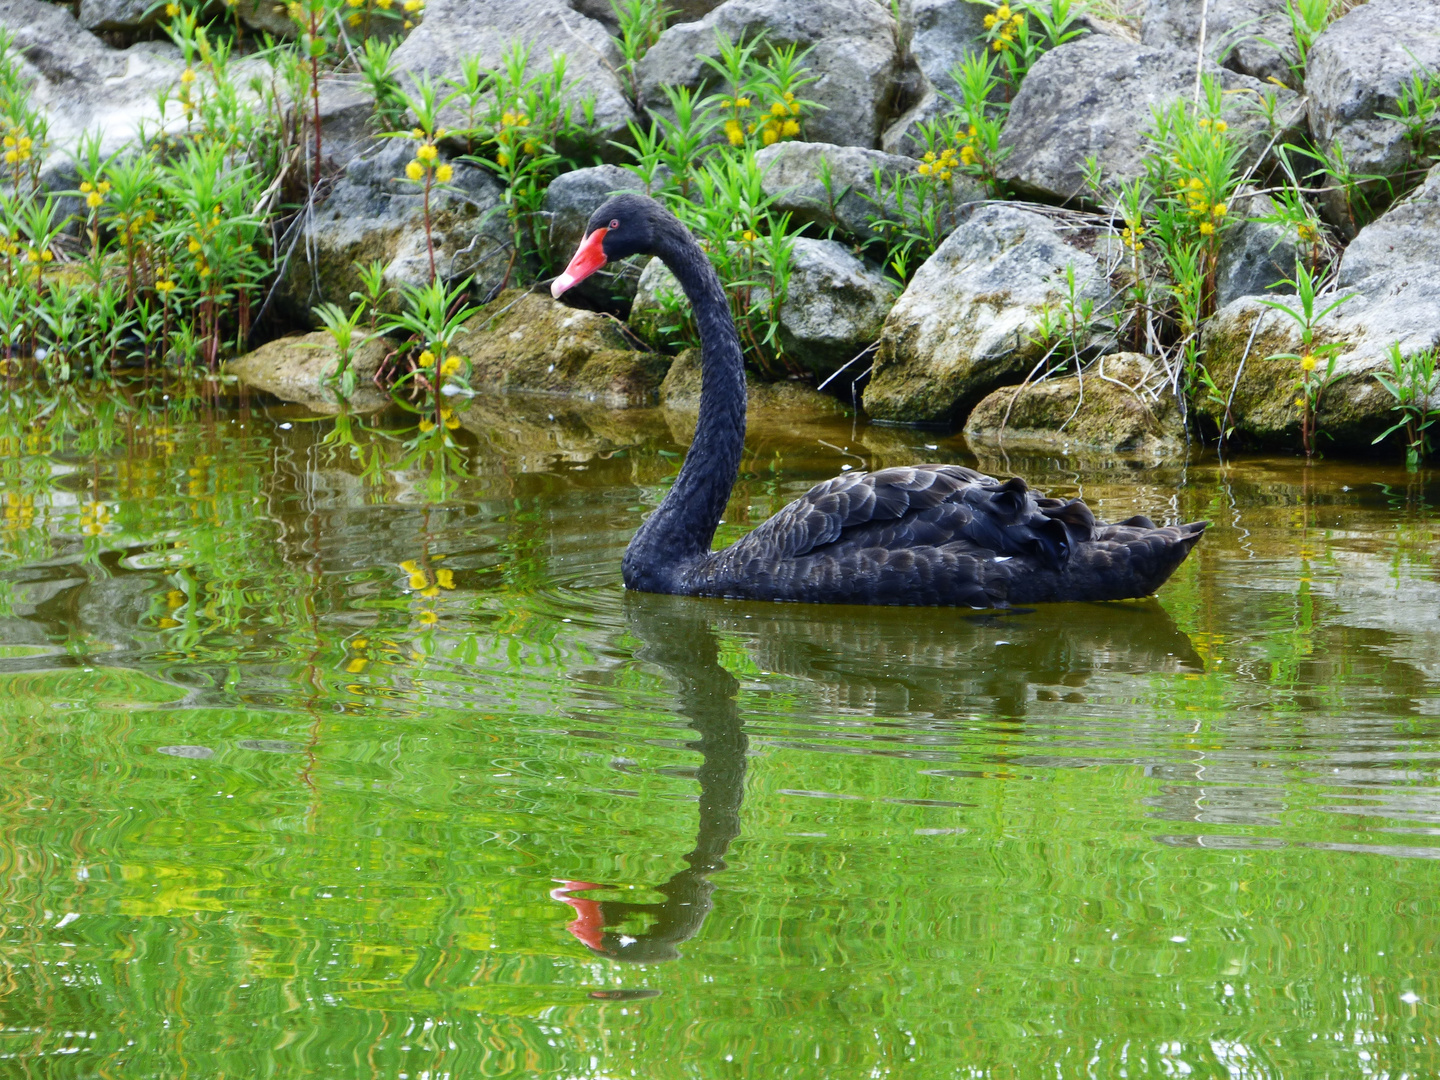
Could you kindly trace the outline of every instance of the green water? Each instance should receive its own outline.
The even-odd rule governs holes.
[[[1211,518],[1217,525],[1156,600],[1004,614],[754,605],[624,595],[617,572],[625,541],[678,468],[684,419],[476,401],[461,432],[471,474],[440,490],[374,436],[336,442],[335,424],[291,409],[117,396],[6,404],[0,524],[0,1075],[22,1077],[712,1077],[1433,1076],[1440,1072],[1440,862],[1440,477],[1384,466],[1265,458],[1166,466],[981,455],[979,465],[1087,499],[1104,517]],[[960,440],[835,422],[757,425],[723,534],[731,538],[840,467],[976,459]]]

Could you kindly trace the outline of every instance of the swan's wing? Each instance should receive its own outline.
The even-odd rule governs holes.
[[[956,465],[918,465],[841,476],[818,485],[769,519],[740,542],[775,559],[791,559],[814,553],[847,538],[869,547],[896,550],[956,543],[1001,555],[1036,555],[1057,566],[1067,559],[1072,543],[1089,539],[1094,519],[1084,504],[1036,497],[1018,477],[1002,484],[990,476]]]

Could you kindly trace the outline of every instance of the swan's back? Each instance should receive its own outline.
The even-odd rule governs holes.
[[[697,595],[818,602],[986,607],[1050,601],[1118,599],[1150,595],[1170,576],[1205,530],[1206,522],[1157,529],[1146,517],[1114,525],[1098,524],[1084,502],[1040,497],[1018,478],[1002,481],[956,465],[919,465],[844,475],[819,484],[729,548],[706,556],[683,576],[684,591]]]

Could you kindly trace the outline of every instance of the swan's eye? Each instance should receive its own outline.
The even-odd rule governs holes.
[[[616,230],[620,228],[620,222],[616,219],[612,219],[609,225],[609,230]]]

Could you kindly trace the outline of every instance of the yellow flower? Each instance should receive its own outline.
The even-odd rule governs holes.
[[[1202,129],[1208,129],[1211,125],[1211,121],[1207,118],[1202,118],[1198,120],[1197,125]]]
[[[1192,177],[1189,182],[1189,187],[1193,190],[1199,191],[1204,189],[1204,183],[1199,177]]]
[[[996,40],[993,44],[993,49],[997,52],[1004,51],[1006,47],[1006,42],[1003,40]]]
[[[1228,129],[1228,124],[1222,120],[1216,122],[1214,126],[1215,130],[1220,133],[1225,133]]]
[[[460,424],[459,418],[449,409],[443,409],[441,413],[441,418],[446,428],[452,430],[458,428]],[[441,575],[449,572],[447,571],[440,571]]]
[[[947,170],[939,174],[939,178],[943,181],[949,181],[952,175],[951,171]]]
[[[756,238],[756,234],[750,230],[745,230],[742,234],[742,239],[746,242],[753,242]]]
[[[983,21],[986,29],[990,29],[994,27],[999,20],[997,18],[995,14],[992,13],[985,16]]]
[[[736,107],[741,108],[746,108],[750,107],[752,103],[750,97],[738,97],[735,102]]]
[[[434,365],[436,359],[433,353],[427,349],[420,354],[418,358],[418,365],[423,368],[428,368]]]
[[[785,105],[779,101],[772,104],[770,112],[777,117],[781,117],[785,116],[787,111]]]
[[[406,165],[405,174],[412,181],[418,181],[422,179],[425,173],[424,167],[419,160],[413,160]]]
[[[767,126],[762,133],[762,142],[767,146],[772,145],[779,137],[778,133],[773,127]]]
[[[1225,216],[1228,210],[1227,204],[1223,203],[1216,203],[1212,210],[1212,215],[1218,218]]]
[[[506,153],[502,152],[497,155],[497,163],[502,167],[506,167],[510,164],[511,160],[510,156]]]
[[[927,151],[923,157],[923,161],[927,163],[935,162],[936,158],[935,152]]]
[[[1293,403],[1295,408],[1305,408],[1306,401],[1304,397],[1297,396]]]
[[[1300,365],[1303,371],[1308,373],[1314,371],[1317,366],[1317,358],[1312,354],[1307,353],[1301,358]]]
[[[436,584],[440,587],[446,589],[455,589],[453,571],[449,569],[439,569],[436,573]]]
[[[429,163],[435,160],[438,155],[438,150],[432,143],[428,143],[418,148],[416,152],[416,157],[423,162]]]
[[[90,193],[93,189],[92,184],[87,181],[81,183],[78,190],[82,193]]]
[[[179,14],[179,8],[177,4],[168,2],[165,8],[165,13],[167,17],[172,18]]]
[[[192,238],[189,242],[188,247],[189,254],[198,254],[201,250],[201,243],[196,239]]]
[[[97,192],[91,192],[86,199],[87,206],[93,209],[99,207],[103,202],[103,196]]]
[[[108,193],[111,188],[109,181],[102,181],[98,184],[97,189],[102,195]]]
[[[442,376],[450,376],[456,374],[461,368],[463,364],[463,359],[457,355],[452,355],[445,360],[441,367],[441,372]]]
[[[195,74],[193,69],[187,68],[182,73],[180,77],[180,81],[182,84],[189,85],[195,81]]]
[[[1207,221],[1200,223],[1199,230],[1202,235],[1208,236],[1214,233],[1214,225]]]
[[[962,148],[960,161],[965,165],[972,165],[976,159],[976,152],[972,146],[967,145]]]
[[[403,7],[406,12],[411,13],[419,11],[423,8],[422,0],[405,0]]]
[[[361,25],[363,20],[361,15],[358,13],[354,13],[349,16],[347,20],[348,24],[353,27],[357,27]]]
[[[790,113],[797,116],[802,112],[800,104],[798,102],[790,104],[789,109]]]
[[[422,625],[433,625],[438,622],[438,616],[435,612],[426,610],[419,615],[418,620]]]
[[[430,419],[422,419],[419,423],[419,430],[423,433],[428,433],[434,430],[436,426]]]
[[[995,10],[995,16],[997,20],[1002,21],[1009,20],[1011,16],[1011,10],[1008,4],[1002,4]]]
[[[787,137],[791,137],[798,136],[800,132],[800,127],[797,121],[793,119],[787,119],[782,126],[782,134]]]
[[[932,170],[932,166],[927,163],[921,163],[918,167],[917,172],[921,175],[929,175]]]
[[[393,0],[377,0],[377,6],[383,10],[389,10],[393,4]]]
[[[731,121],[726,124],[726,133],[728,142],[733,146],[738,146],[742,144],[744,140],[744,135],[738,123]]]
[[[453,177],[453,167],[448,164],[441,164],[435,171],[436,180],[440,183],[448,183]]]

